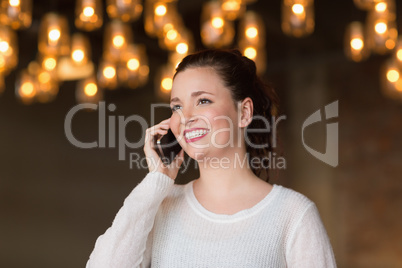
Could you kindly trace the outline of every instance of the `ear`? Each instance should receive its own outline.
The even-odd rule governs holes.
[[[240,108],[239,114],[240,118],[239,123],[239,127],[242,128],[246,127],[251,123],[253,115],[253,102],[250,97],[246,97],[239,105],[239,110]]]

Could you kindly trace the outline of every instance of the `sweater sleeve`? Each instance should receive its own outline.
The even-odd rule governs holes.
[[[148,174],[140,184],[136,186],[125,200],[123,206],[118,212],[113,222],[112,226],[108,228],[104,234],[98,237],[93,250],[87,263],[86,268],[110,268],[114,267],[118,268],[133,267],[149,267],[150,257],[150,248],[151,243],[147,239],[150,232],[153,227],[155,217],[160,205],[171,189],[174,183],[173,179],[159,172],[153,172]]]
[[[301,218],[289,239],[289,243],[287,245],[287,252],[286,257],[288,268],[331,268],[336,267],[335,257],[327,234],[316,207],[314,203],[311,203]]]

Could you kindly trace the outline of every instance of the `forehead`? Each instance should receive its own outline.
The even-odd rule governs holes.
[[[196,67],[187,69],[177,74],[173,82],[171,94],[171,98],[189,96],[192,92],[199,91],[204,91],[209,92],[220,97],[225,97],[230,96],[230,91],[224,84],[220,77],[213,68],[207,67]]]

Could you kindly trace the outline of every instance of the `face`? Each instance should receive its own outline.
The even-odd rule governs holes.
[[[177,74],[174,80],[171,93],[171,102],[172,114],[170,122],[170,127],[184,150],[189,156],[196,160],[202,159],[205,157],[222,157],[231,153],[236,144],[240,134],[238,123],[239,121],[237,109],[233,100],[229,89],[225,87],[221,79],[212,68],[204,67],[197,68],[189,68]]]

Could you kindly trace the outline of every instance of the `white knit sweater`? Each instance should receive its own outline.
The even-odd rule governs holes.
[[[174,181],[163,173],[156,172],[148,174],[126,199],[123,206],[117,214],[111,227],[97,239],[94,249],[87,263],[87,268],[161,267],[166,268],[245,267],[302,267],[315,268],[336,267],[332,249],[315,204],[304,196],[292,190],[276,185],[266,197],[253,207],[231,215],[215,214],[205,209],[197,200],[193,192],[193,182],[183,185],[174,185]]]

